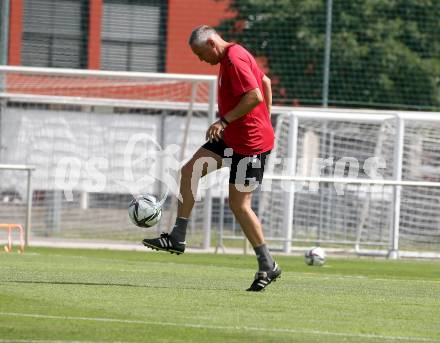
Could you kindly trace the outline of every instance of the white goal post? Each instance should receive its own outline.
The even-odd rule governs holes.
[[[204,132],[216,115],[216,76],[85,70],[0,66],[0,163],[14,164],[23,163],[35,165],[34,184],[33,230],[30,234],[31,240],[57,239],[62,240],[94,240],[138,242],[146,233],[133,228],[126,211],[131,195],[146,192],[161,197],[168,196],[165,200],[163,218],[156,231],[166,231],[172,217],[177,184],[179,164],[189,157],[204,141]],[[211,190],[206,188],[202,195],[205,200],[196,205],[189,230],[195,246],[207,248],[211,241]],[[3,180],[0,191],[10,189],[23,193],[18,177]]]
[[[276,125],[276,147],[268,164],[265,179],[269,181],[271,192],[261,192],[259,208],[260,217],[267,227],[281,227],[280,231],[271,233],[269,239],[282,242],[282,251],[289,252],[292,247],[292,242],[325,245],[353,244],[356,252],[385,254],[392,258],[398,258],[400,247],[411,250],[416,246],[424,248],[427,256],[436,251],[440,240],[440,116],[436,113],[327,109],[294,109],[279,116]],[[378,246],[380,251],[363,249],[362,246]],[[421,254],[403,252],[414,257]],[[278,165],[274,164],[274,159],[280,159]]]

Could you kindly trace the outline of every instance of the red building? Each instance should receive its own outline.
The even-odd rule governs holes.
[[[126,70],[156,72],[204,74],[217,74],[217,68],[201,62],[191,52],[187,43],[188,36],[194,27],[201,24],[218,25],[222,18],[230,17],[231,13],[227,11],[229,0],[170,0],[166,1],[156,0],[9,0],[8,64],[13,65],[113,70]]]

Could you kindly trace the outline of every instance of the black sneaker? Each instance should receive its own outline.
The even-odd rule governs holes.
[[[142,241],[143,245],[150,248],[154,250],[158,250],[167,251],[171,253],[175,253],[178,255],[184,253],[186,242],[177,242],[172,236],[167,233],[162,233],[159,238],[149,239],[145,239]]]
[[[282,270],[278,267],[277,263],[274,263],[274,267],[272,270],[266,271],[258,271],[255,276],[255,279],[251,285],[247,290],[248,291],[258,292],[263,290],[272,282],[276,281],[277,278],[281,276]]]

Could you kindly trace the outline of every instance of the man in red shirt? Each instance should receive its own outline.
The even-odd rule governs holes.
[[[213,28],[203,25],[194,29],[189,39],[189,44],[192,50],[201,60],[213,65],[220,64],[218,80],[218,102],[220,119],[211,125],[206,132],[207,141],[182,168],[180,190],[181,200],[178,206],[178,213],[175,225],[170,234],[166,233],[155,239],[144,239],[143,244],[148,247],[180,254],[184,252],[187,222],[194,204],[199,178],[228,164],[230,168],[229,187],[229,205],[256,253],[259,267],[254,280],[247,291],[260,291],[281,275],[281,270],[271,256],[265,242],[261,223],[251,207],[252,190],[262,182],[265,162],[274,144],[274,132],[271,124],[270,115],[272,99],[271,81],[258,67],[254,58],[249,52],[238,44],[230,43],[222,39]],[[214,163],[205,163],[212,160]]]

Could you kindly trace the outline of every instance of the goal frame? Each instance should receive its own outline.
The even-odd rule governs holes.
[[[208,126],[215,121],[217,109],[217,77],[212,75],[162,73],[89,70],[58,68],[26,67],[18,66],[0,66],[0,102],[8,101],[38,104],[44,104],[48,103],[53,104],[70,105],[93,106],[106,106],[130,108],[152,108],[170,110],[184,110],[188,112],[187,122],[191,120],[192,111],[202,111],[207,112],[207,124]],[[79,77],[107,77],[115,79],[122,79],[127,78],[140,80],[175,81],[189,82],[192,86],[191,95],[191,101],[187,102],[176,102],[140,100],[132,100],[101,98],[74,96],[43,95],[37,94],[15,93],[4,91],[4,76],[10,74]],[[203,235],[202,248],[207,249],[211,246],[212,210],[212,196],[210,188],[205,190],[205,199],[203,207]],[[200,83],[208,84],[208,98],[206,103],[199,103],[194,100],[196,87]],[[30,214],[29,220],[26,225],[26,246],[28,243],[28,236],[30,225]],[[188,131],[184,131],[184,142],[188,140]]]
[[[26,209],[24,237],[24,241],[26,248],[29,244],[29,236],[31,228],[32,208],[32,173],[36,168],[30,165],[20,165],[0,164],[0,170],[9,170],[27,172],[26,197]]]
[[[293,225],[294,199],[294,182],[299,181],[336,184],[348,184],[387,185],[393,187],[393,210],[390,237],[390,245],[385,255],[391,259],[398,259],[400,255],[399,246],[399,238],[401,195],[401,189],[405,186],[433,187],[440,188],[440,182],[408,181],[402,180],[402,176],[404,153],[405,123],[412,120],[421,121],[440,121],[439,113],[423,112],[381,111],[368,110],[299,108],[286,111],[280,111],[281,115],[289,117],[289,136],[287,157],[291,159],[291,163],[287,168],[289,175],[264,174],[264,178],[268,180],[286,181],[290,183],[289,191],[284,194],[283,213],[284,211],[283,224],[285,231],[284,239],[269,238],[266,240],[281,240],[283,244],[283,252],[287,253],[291,252]],[[310,177],[296,176],[298,129],[298,121],[302,119],[337,120],[335,121],[353,120],[353,113],[356,113],[355,122],[379,122],[385,120],[394,120],[397,128],[394,140],[395,145],[394,152],[393,176],[391,180],[378,179],[362,179],[327,177]],[[363,250],[360,247],[359,242],[355,242],[354,249],[357,254],[385,254]]]

